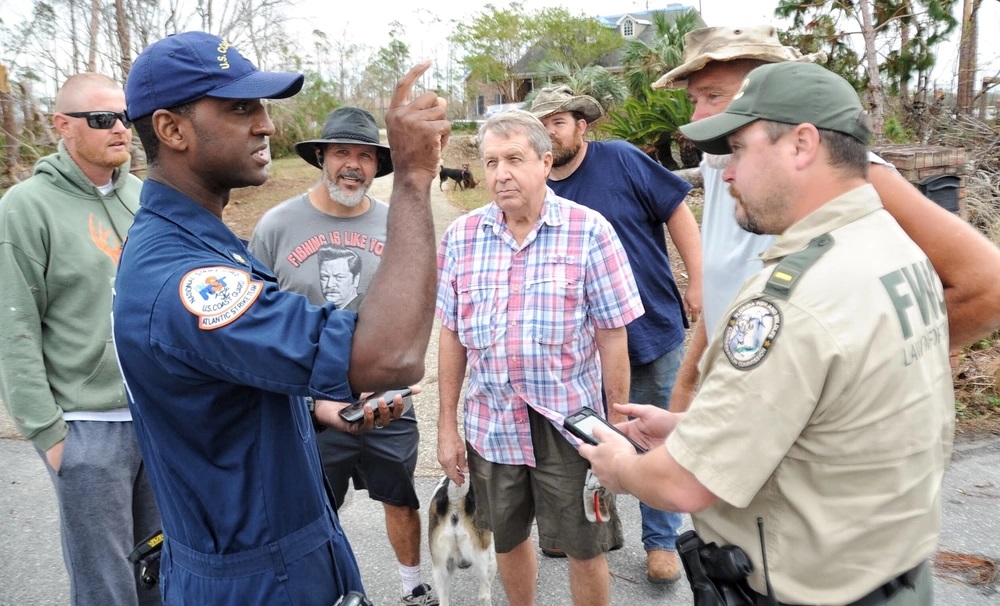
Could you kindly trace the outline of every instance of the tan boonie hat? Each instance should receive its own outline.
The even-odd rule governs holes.
[[[587,95],[574,95],[572,89],[567,86],[563,85],[556,87],[548,87],[541,89],[535,98],[529,112],[540,119],[552,114],[562,112],[580,112],[588,124],[594,122],[603,115],[603,108],[595,99]]]
[[[780,62],[758,67],[748,74],[742,86],[724,112],[680,127],[681,132],[704,152],[719,155],[733,153],[728,141],[728,136],[758,120],[763,120],[794,125],[808,123],[820,129],[835,131],[855,138],[863,144],[867,144],[872,134],[863,117],[865,110],[853,86],[841,76],[819,65],[799,62]]]
[[[782,45],[778,38],[776,28],[767,24],[744,27],[710,27],[694,30],[685,35],[685,47],[683,63],[665,74],[652,84],[653,89],[671,88],[675,89],[686,88],[688,76],[704,68],[709,62],[717,61],[721,62],[742,59],[754,59],[773,63],[777,62],[792,61],[814,62],[825,58],[825,53],[817,53],[806,55],[794,48]]]

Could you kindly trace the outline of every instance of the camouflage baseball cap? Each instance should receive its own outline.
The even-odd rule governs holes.
[[[566,112],[580,112],[588,124],[597,120],[604,114],[603,109],[597,100],[587,95],[574,95],[570,87],[563,85],[561,86],[543,88],[536,96],[530,109],[531,113],[540,119],[555,113]]]
[[[732,151],[727,140],[728,136],[759,119],[796,125],[808,122],[818,128],[847,134],[867,145],[872,133],[863,118],[865,111],[855,90],[845,79],[820,65],[809,63],[785,62],[760,66],[750,72],[726,110],[722,113],[681,127],[682,133],[696,144],[700,150],[713,154],[728,154]]]

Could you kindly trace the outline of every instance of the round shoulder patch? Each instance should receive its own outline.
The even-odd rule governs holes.
[[[187,310],[198,317],[199,328],[203,330],[212,330],[229,324],[237,319],[253,304],[263,287],[261,282],[252,281],[248,273],[237,268],[222,266],[195,269],[187,273],[180,282],[179,292],[182,303]]]
[[[731,316],[723,334],[723,350],[730,363],[737,369],[746,370],[755,366],[762,361],[770,349],[781,328],[781,314],[778,308],[769,301],[762,299],[755,299],[740,305]]]

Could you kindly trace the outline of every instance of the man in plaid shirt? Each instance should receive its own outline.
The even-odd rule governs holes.
[[[445,233],[438,255],[439,281],[436,312],[442,324],[439,355],[440,411],[438,433],[438,458],[450,480],[462,485],[468,470],[477,501],[477,524],[493,531],[501,580],[511,604],[534,604],[537,573],[536,552],[529,533],[536,516],[541,547],[564,549],[569,559],[571,593],[575,604],[608,604],[610,588],[605,552],[622,537],[619,523],[589,522],[582,497],[588,466],[575,450],[579,442],[562,429],[563,418],[586,406],[602,414],[602,380],[608,403],[628,401],[630,369],[625,326],[644,312],[627,257],[611,225],[597,212],[555,195],[545,184],[552,164],[551,141],[542,123],[528,112],[516,110],[491,116],[480,130],[479,143],[486,169],[486,180],[495,201],[456,220]],[[466,443],[457,432],[458,402],[467,365],[470,371],[464,411]],[[612,499],[605,504],[612,520],[616,514]]]

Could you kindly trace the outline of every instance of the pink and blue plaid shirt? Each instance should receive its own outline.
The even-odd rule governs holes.
[[[539,221],[520,246],[515,240],[495,202],[456,219],[444,235],[438,255],[439,283],[436,312],[443,325],[456,333],[466,349],[470,375],[465,401],[465,437],[481,456],[495,463],[535,466],[528,416],[528,405],[547,418],[568,437],[562,426],[564,417],[586,407],[602,413],[602,373],[594,329],[612,329],[627,325],[644,311],[626,254],[611,225],[597,212],[555,195],[549,188]]]

